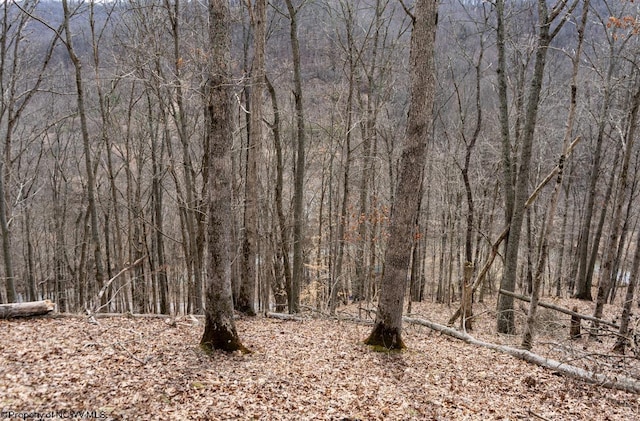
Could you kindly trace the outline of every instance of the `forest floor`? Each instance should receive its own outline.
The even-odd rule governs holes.
[[[216,353],[208,357],[197,346],[204,327],[201,321],[189,317],[179,318],[173,327],[167,319],[114,317],[98,319],[98,324],[89,323],[85,317],[0,320],[0,418],[96,418],[122,420],[533,420],[640,420],[640,396],[584,383],[488,349],[473,346],[421,326],[405,325],[404,338],[409,349],[401,353],[374,352],[362,343],[371,326],[340,320],[321,318],[299,321],[287,321],[260,317],[239,319],[236,326],[244,344],[253,352],[247,355]],[[608,343],[566,340],[568,320],[541,308],[540,327],[544,330],[533,351],[594,370],[616,370],[632,377],[640,378],[640,360],[611,355]],[[515,345],[520,338],[495,335],[493,304],[475,304],[477,339]],[[444,324],[455,307],[414,303],[412,315]],[[340,315],[358,315],[358,306],[343,307]],[[590,304],[585,303],[584,314],[590,314]],[[573,306],[566,300],[557,305]]]

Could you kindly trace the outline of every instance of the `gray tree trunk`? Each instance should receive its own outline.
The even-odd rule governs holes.
[[[589,188],[587,191],[587,200],[585,208],[585,213],[580,231],[578,247],[578,274],[575,283],[576,293],[574,298],[591,301],[593,297],[591,293],[593,268],[595,264],[595,259],[600,242],[601,224],[592,243],[592,251],[591,256],[595,257],[589,260],[589,253],[588,248],[591,229],[591,223],[595,207],[595,203],[597,195],[597,182],[599,178],[601,168],[602,150],[611,100],[612,82],[614,67],[614,60],[609,60],[609,64],[606,75],[600,120],[598,124],[598,134],[596,138],[596,148],[594,152],[592,166],[590,171]],[[613,57],[614,53],[613,48],[613,44],[610,44],[609,53],[609,57]],[[604,201],[605,205],[602,210],[602,223],[606,210],[606,205],[608,201]]]
[[[297,14],[299,10],[294,7],[292,0],[285,0],[290,20],[290,34],[293,64],[294,93],[297,144],[294,183],[293,211],[294,215],[293,232],[293,267],[291,284],[288,289],[289,313],[295,313],[299,312],[300,298],[300,289],[304,274],[303,264],[304,260],[303,250],[304,246],[304,235],[303,231],[304,217],[303,210],[304,192],[305,156],[305,145],[306,141],[304,111],[302,96],[302,83],[300,50],[298,36],[298,25]]]
[[[436,0],[417,0],[414,8],[413,29],[411,40],[410,66],[410,79],[411,101],[399,170],[399,178],[390,218],[389,235],[375,323],[372,331],[365,343],[390,349],[400,349],[405,347],[401,337],[403,303],[414,236],[414,226],[421,198],[415,194],[421,183],[425,164],[427,140],[431,134],[433,106],[435,91],[434,51],[438,4]]]
[[[557,206],[561,191],[565,161],[567,156],[576,117],[577,97],[577,80],[584,36],[584,32],[587,21],[590,0],[585,0],[580,25],[578,29],[578,45],[574,56],[572,60],[573,64],[570,91],[570,98],[569,111],[562,149],[558,165],[558,170],[556,182],[550,203],[547,208],[546,219],[540,235],[540,250],[534,275],[531,296],[531,301],[522,340],[522,347],[529,350],[532,348],[537,310],[543,274],[547,260],[549,244],[548,237],[553,232]]]
[[[245,191],[245,209],[244,224],[245,232],[243,244],[243,261],[240,291],[235,308],[248,315],[255,316],[256,267],[258,232],[258,157],[262,155],[263,96],[265,83],[264,79],[265,51],[266,0],[256,0],[253,5],[248,3],[249,12],[253,29],[254,51],[251,73],[250,105],[249,126],[249,141],[247,153],[247,161]]]
[[[618,181],[616,204],[614,211],[609,241],[606,256],[603,261],[596,302],[594,313],[594,317],[601,318],[605,304],[613,283],[617,277],[615,265],[615,260],[619,249],[619,245],[622,227],[623,208],[627,195],[628,172],[634,144],[638,113],[640,109],[640,87],[634,95],[629,112],[627,130],[623,144],[624,153],[621,171]]]
[[[205,86],[208,146],[209,181],[208,232],[208,282],[206,296],[205,329],[199,345],[208,352],[218,349],[229,351],[247,351],[238,338],[233,315],[233,305],[231,283],[229,275],[230,264],[228,247],[230,238],[231,208],[231,186],[230,182],[231,148],[233,134],[231,116],[231,78],[229,72],[230,55],[229,10],[228,0],[209,0],[209,39],[211,51],[209,74]]]
[[[526,209],[526,202],[529,195],[529,175],[536,124],[548,48],[552,40],[566,21],[562,19],[554,29],[550,28],[553,21],[564,11],[567,1],[563,0],[557,3],[550,12],[544,0],[538,0],[538,9],[539,29],[533,73],[528,90],[528,97],[525,112],[518,171],[515,187],[515,198],[513,212],[510,223],[509,237],[506,249],[505,266],[500,288],[511,292],[515,289],[520,238],[522,225]],[[497,330],[501,333],[513,334],[515,330],[515,324],[513,306],[513,298],[505,295],[500,295],[497,308]]]
[[[83,149],[85,157],[85,167],[87,179],[87,197],[91,237],[91,243],[93,247],[93,253],[95,269],[95,280],[94,287],[101,288],[104,281],[104,272],[100,237],[98,227],[98,223],[95,193],[96,184],[95,177],[95,172],[90,144],[90,138],[85,103],[84,82],[82,72],[82,65],[80,60],[75,51],[73,41],[73,34],[70,28],[70,23],[73,13],[69,8],[67,0],[62,0],[64,16],[64,25],[65,45],[75,72],[76,96],[79,117],[80,121]],[[85,304],[81,302],[80,305]]]

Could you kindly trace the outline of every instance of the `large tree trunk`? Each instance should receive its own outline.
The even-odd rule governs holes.
[[[509,107],[508,100],[506,51],[505,16],[505,0],[496,0],[495,4],[497,21],[496,32],[496,42],[498,57],[497,77],[498,87],[499,112],[500,126],[501,132],[503,180],[502,186],[504,191],[505,211],[505,223],[510,223],[513,213],[515,194],[513,183],[514,178],[513,173],[513,165],[511,155],[511,139],[509,117]],[[508,243],[508,239],[505,243],[505,250]]]
[[[215,349],[221,349],[227,351],[247,351],[240,341],[235,327],[231,283],[228,270],[230,265],[228,248],[230,237],[231,209],[230,158],[232,138],[231,105],[231,78],[229,72],[230,55],[229,6],[227,0],[209,0],[209,37],[211,52],[209,73],[205,88],[206,100],[206,115],[208,143],[209,164],[208,251],[208,283],[206,296],[205,329],[199,345],[208,353]]]
[[[431,0],[417,0],[414,10],[410,60],[411,65],[410,72],[411,101],[399,172],[399,179],[390,219],[389,234],[377,313],[374,328],[365,343],[390,349],[400,349],[405,347],[401,337],[403,303],[414,236],[414,226],[421,197],[416,197],[416,190],[422,180],[426,155],[427,140],[431,133],[433,105],[435,90],[434,52],[438,2]]]

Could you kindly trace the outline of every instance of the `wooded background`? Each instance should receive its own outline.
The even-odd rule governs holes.
[[[2,233],[0,303],[51,299],[61,312],[76,312],[88,307],[108,280],[113,280],[101,299],[102,311],[142,313],[201,313],[203,308],[207,209],[205,78],[209,56],[206,3],[172,0],[55,2],[30,0],[3,3],[0,24],[0,226]],[[540,1],[443,0],[440,5],[436,39],[436,99],[424,180],[414,191],[423,197],[416,226],[408,292],[411,301],[459,302],[465,281],[473,278],[492,254],[492,246],[509,223],[512,228],[505,242],[520,245],[512,251],[500,244],[496,260],[474,295],[477,301],[504,288],[530,295],[539,276],[542,294],[595,299],[593,286],[600,286],[600,304],[614,299],[636,282],[640,252],[636,245],[638,224],[637,201],[640,149],[635,143],[640,86],[637,4],[615,0],[560,1],[543,14]],[[393,202],[407,114],[412,3],[389,0],[272,0],[266,7],[264,58],[265,80],[251,72],[261,47],[252,36],[259,27],[252,3],[231,2],[233,90],[235,94],[232,163],[232,281],[235,304],[246,312],[299,310],[302,305],[334,313],[340,304],[376,301],[382,269],[390,207]],[[557,189],[544,187],[529,206],[523,202],[557,166],[564,170]],[[514,230],[514,212],[520,212],[521,229]],[[509,313],[509,303],[501,302],[499,315]],[[510,331],[514,322],[507,317],[501,330]]]

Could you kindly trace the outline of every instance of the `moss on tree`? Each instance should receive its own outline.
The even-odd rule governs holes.
[[[369,336],[364,342],[366,345],[370,345],[374,351],[380,352],[399,351],[407,348],[403,341],[400,329],[386,327],[381,323],[377,323]]]

